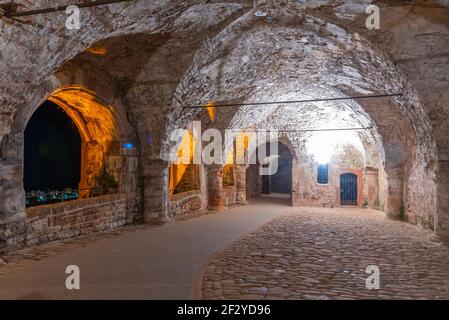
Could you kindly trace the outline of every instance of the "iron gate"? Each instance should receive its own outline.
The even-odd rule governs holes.
[[[357,179],[357,175],[350,173],[345,173],[347,174],[342,174],[340,177],[340,187],[341,205],[357,205],[358,203],[358,192]]]

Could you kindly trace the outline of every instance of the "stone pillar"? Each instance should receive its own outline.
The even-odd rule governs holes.
[[[23,245],[26,235],[26,212],[25,203],[26,197],[23,185],[23,167],[22,163],[23,147],[21,134],[15,136],[9,135],[3,138],[0,142],[0,236],[0,255],[7,251],[17,249]]]
[[[437,191],[437,206],[435,215],[434,226],[434,235],[436,239],[445,241],[449,242],[449,161],[438,161],[438,167],[436,183]]]
[[[396,168],[392,169],[387,169],[387,180],[388,184],[386,201],[385,206],[385,211],[388,217],[394,219],[402,219],[403,213],[403,187],[402,172],[402,168]]]
[[[208,209],[213,210],[222,211],[226,209],[224,205],[223,196],[222,173],[222,165],[214,165],[207,166],[207,174],[208,196]]]
[[[237,165],[237,163],[234,167],[235,171],[236,187],[236,203],[238,204],[245,205],[249,203],[247,200],[247,196],[246,177],[246,169],[245,165]]]
[[[23,219],[25,216],[25,203],[26,197],[23,184],[23,137],[21,133],[16,135],[10,135],[3,137],[0,147],[0,221],[6,220]]]
[[[366,181],[367,197],[367,201],[368,207],[374,209],[378,209],[379,207],[379,200],[378,195],[379,191],[378,178],[378,168],[368,167],[366,169]]]
[[[298,174],[299,176],[298,160],[294,157],[292,160],[292,174],[291,181],[292,185],[291,189],[290,204],[292,206],[298,206],[300,200],[299,199],[299,179]]]
[[[144,165],[144,221],[150,223],[155,224],[166,223],[170,221],[168,210],[169,168],[169,162],[162,160],[154,160],[150,161],[146,161]]]

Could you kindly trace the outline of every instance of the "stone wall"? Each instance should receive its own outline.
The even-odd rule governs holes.
[[[141,221],[141,208],[139,199],[136,197],[133,199],[122,194],[114,194],[47,205],[33,207],[26,210],[26,218],[9,224],[7,223],[0,226],[0,252],[13,250],[25,246],[40,244],[52,241],[58,240],[110,230],[113,230],[125,225],[135,223]]]
[[[230,186],[228,187],[224,187],[223,190],[223,201],[225,206],[227,207],[236,204],[236,187],[234,186]]]
[[[365,155],[351,145],[346,145],[340,147],[331,159],[328,165],[328,177],[329,179],[327,184],[319,184],[317,181],[318,169],[318,164],[313,158],[313,156],[303,156],[295,173],[298,182],[299,194],[295,201],[294,205],[303,206],[335,207],[340,205],[340,175],[349,172],[356,174],[359,179],[358,188],[359,186],[359,194],[358,205],[362,206],[368,201],[368,194],[367,181],[365,175]],[[379,189],[376,175],[376,181],[370,181],[371,192],[375,194],[379,194]],[[376,199],[372,199],[372,207],[379,201]]]
[[[13,219],[0,222],[0,254],[5,253],[3,252],[15,250],[23,247],[26,233],[27,226],[26,221],[23,217],[23,219]]]
[[[168,209],[170,217],[176,219],[180,217],[185,217],[189,216],[202,214],[206,209],[206,201],[204,197],[200,191],[190,191],[186,192],[170,195],[169,200]]]
[[[259,175],[259,166],[254,164],[252,164],[247,167],[246,171],[247,187],[247,199],[255,198],[260,197],[262,188],[261,183],[261,179]]]
[[[386,198],[387,186],[388,184],[387,179],[387,175],[384,169],[385,168],[380,167],[378,173],[378,179],[379,193],[378,191],[379,197],[379,209],[383,211],[385,207]]]

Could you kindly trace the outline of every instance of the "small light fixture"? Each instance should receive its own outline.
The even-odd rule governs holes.
[[[127,142],[123,144],[123,148],[129,150],[135,147],[134,146],[132,143],[128,142]]]
[[[255,15],[258,17],[266,17],[267,15],[267,13],[262,11],[259,11],[259,10],[255,12]]]
[[[94,55],[98,56],[103,57],[107,56],[108,52],[108,50],[106,47],[98,46],[92,46],[88,48],[87,47],[86,52],[92,55]]]

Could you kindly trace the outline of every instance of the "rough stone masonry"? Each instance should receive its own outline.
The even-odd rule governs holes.
[[[199,214],[208,209],[224,209],[225,205],[242,204],[266,191],[254,165],[234,168],[236,186],[223,187],[222,167],[201,165],[198,190],[187,190],[185,194],[171,194],[169,189],[171,158],[177,147],[169,138],[173,128],[188,128],[192,120],[202,120],[202,131],[209,128],[226,129],[268,129],[287,132],[281,141],[290,151],[291,188],[290,203],[296,206],[339,206],[340,174],[355,173],[360,190],[357,205],[384,210],[391,218],[404,220],[433,231],[437,239],[449,239],[449,7],[440,1],[374,1],[380,9],[381,25],[380,30],[367,30],[365,7],[373,1],[293,1],[277,0],[255,1],[137,1],[82,9],[80,30],[68,30],[65,26],[66,14],[34,15],[23,22],[0,18],[0,194],[0,252],[38,243],[116,228],[130,223],[164,223],[183,215]],[[46,100],[52,100],[67,113],[77,125],[82,137],[83,155],[80,186],[94,188],[94,178],[103,167],[117,180],[118,187],[112,194],[39,208],[26,208],[24,184],[24,131],[33,113]],[[370,129],[344,134],[332,145],[335,155],[329,169],[330,178],[327,186],[316,184],[317,165],[309,144],[316,138],[315,132],[296,129],[366,127]],[[183,107],[209,102],[240,103],[340,97],[402,93],[389,98],[312,102],[299,106],[276,104],[258,108],[247,106],[217,109],[213,118],[204,108],[188,109]],[[17,0],[19,10],[29,10],[54,5],[51,0]],[[0,9],[11,10],[10,1],[1,0]]]

